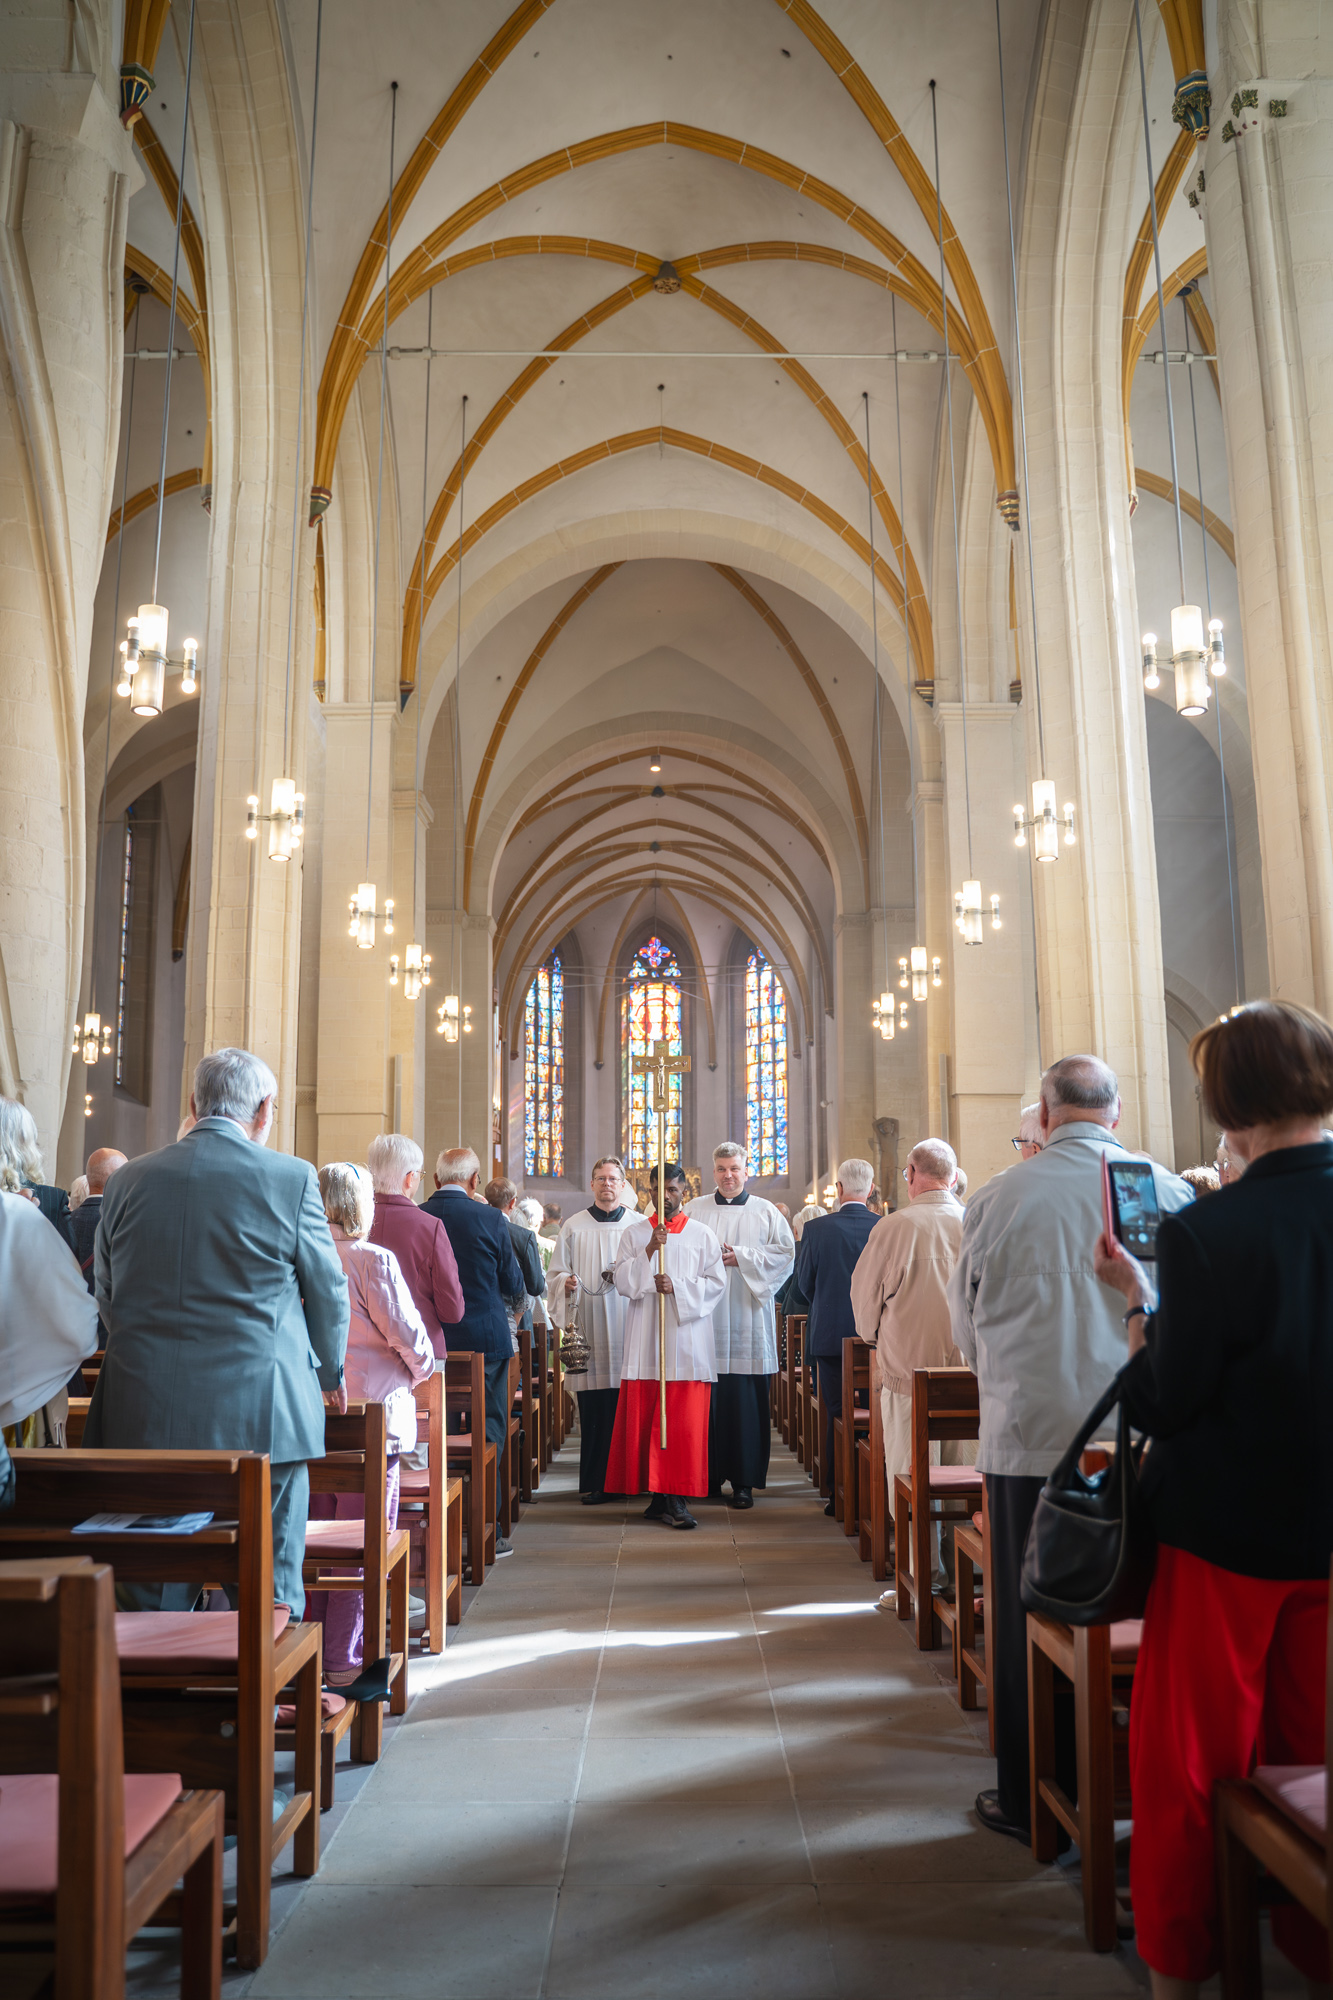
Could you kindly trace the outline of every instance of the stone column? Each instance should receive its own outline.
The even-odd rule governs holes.
[[[1269,951],[1267,991],[1333,1012],[1333,713],[1333,401],[1328,388],[1333,352],[1333,273],[1329,252],[1329,208],[1333,193],[1333,57],[1315,0],[1262,9],[1250,0],[1222,0],[1218,16],[1219,64],[1211,78],[1212,124],[1206,151],[1206,230],[1233,515]]]
[[[875,1042],[870,1012],[870,996],[880,990],[881,976],[872,967],[874,928],[872,915],[864,912],[841,912],[834,921],[834,953],[836,1078],[832,1096],[836,1124],[832,1127],[833,1153],[831,1169],[844,1157],[873,1157],[873,1126],[877,1108],[875,1090]]]
[[[388,1058],[391,1065],[396,1127],[426,1148],[425,1061],[428,1031],[436,1025],[435,1007],[444,994],[432,956],[430,983],[413,1003],[405,995],[406,950],[414,942],[431,952],[426,936],[425,885],[426,833],[435,817],[425,795],[409,786],[396,788],[393,797],[393,892],[396,904],[396,925],[392,948],[400,959],[399,984],[390,990]],[[406,742],[399,747],[412,751],[411,734],[402,729]]]
[[[53,1174],[80,990],[85,905],[86,823],[82,726],[95,591],[101,568],[118,441],[123,349],[120,281],[129,195],[142,179],[115,111],[115,67],[108,60],[112,9],[93,7],[75,28],[67,7],[29,6],[0,24],[0,644],[0,1081],[0,1091],[24,1100],[36,1121]]]

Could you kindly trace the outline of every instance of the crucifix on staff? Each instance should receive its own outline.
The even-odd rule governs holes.
[[[632,1058],[632,1072],[650,1082],[652,1106],[656,1125],[657,1205],[660,1229],[664,1210],[665,1170],[667,1157],[665,1136],[671,1077],[689,1071],[689,1056],[671,1054],[669,1042],[653,1041],[648,1056]],[[667,1288],[660,1282],[666,1275],[666,1233],[662,1228],[659,1252],[657,1296],[658,1312],[658,1355],[660,1438],[663,1449],[667,1447],[667,1411],[666,1308]]]

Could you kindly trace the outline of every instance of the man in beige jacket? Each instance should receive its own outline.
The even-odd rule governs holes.
[[[946,1288],[958,1257],[965,1212],[951,1191],[957,1168],[956,1157],[948,1143],[930,1137],[912,1148],[905,1172],[910,1205],[884,1217],[870,1235],[853,1272],[850,1297],[858,1336],[877,1351],[872,1373],[879,1385],[889,1499],[892,1507],[895,1474],[910,1472],[912,1443],[912,1375],[917,1368],[952,1366],[959,1360],[953,1339]],[[931,1447],[935,1463],[941,1447]]]

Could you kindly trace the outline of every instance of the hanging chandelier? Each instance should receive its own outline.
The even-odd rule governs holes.
[[[97,1011],[87,1011],[84,1016],[82,1027],[75,1030],[72,1052],[80,1057],[86,1067],[94,1067],[102,1056],[109,1056],[112,1051],[112,1029],[110,1024],[103,1024]]]
[[[431,954],[423,952],[422,947],[414,942],[406,947],[402,983],[405,998],[412,1002],[418,998],[423,988],[431,984],[430,966]],[[390,971],[389,984],[396,987],[399,983],[400,960],[396,953],[390,956]]]
[[[384,282],[384,314],[381,353],[381,379],[377,489],[375,521],[369,676],[369,708],[365,876],[369,878],[370,868],[374,778],[375,684],[379,621],[378,612],[390,309],[397,81],[391,82],[391,112]],[[377,941],[377,926],[382,924],[385,937],[393,934],[394,898],[386,896],[382,912],[377,908],[377,885],[373,880],[363,879],[349,900],[349,934],[363,950],[373,950]]]
[[[450,1045],[459,1042],[460,1026],[463,1033],[471,1033],[473,1026],[471,1018],[473,1008],[469,1005],[461,1005],[458,994],[447,994],[437,1009],[438,1021],[437,1031]]]
[[[1063,827],[1065,845],[1074,845],[1076,841],[1074,822],[1075,810],[1072,803],[1065,803],[1062,816],[1057,816],[1055,783],[1051,780],[1039,779],[1032,784],[1032,817],[1028,818],[1021,803],[1014,806],[1014,845],[1019,848],[1027,846],[1029,830],[1033,836],[1032,849],[1036,860],[1045,862],[1058,860],[1060,855],[1060,835]]]
[[[290,860],[303,841],[305,808],[304,794],[297,791],[295,779],[285,777],[272,780],[270,811],[266,815],[259,812],[260,799],[253,793],[247,800],[246,839],[257,839],[260,824],[267,824],[269,828],[269,858],[281,861]]]
[[[177,318],[195,14],[195,0],[191,0],[185,69],[184,100],[166,356],[152,602],[139,605],[137,615],[127,620],[127,635],[121,646],[121,671],[116,693],[129,699],[134,714],[147,719],[162,714],[168,668],[180,671],[182,693],[195,694],[198,689],[198,642],[191,637],[184,642],[182,660],[173,663],[168,656],[169,611],[158,601],[162,532],[167,483],[167,457],[175,331]]]

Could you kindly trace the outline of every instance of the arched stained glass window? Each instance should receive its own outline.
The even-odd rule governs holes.
[[[747,960],[745,991],[747,1151],[750,1174],[758,1177],[786,1175],[788,1168],[787,1105],[787,1030],[784,992],[772,966],[757,949],[752,949]]]
[[[682,994],[680,969],[672,949],[654,934],[636,951],[628,973],[629,988],[622,1001],[622,1100],[626,1108],[625,1156],[627,1168],[647,1168],[656,1164],[656,1112],[647,1078],[633,1074],[632,1059],[648,1055],[655,1041],[666,1041],[671,1056],[682,1052]],[[670,1076],[665,1135],[668,1159],[680,1160],[682,1135],[680,1075]]]
[[[525,1116],[525,1174],[541,1178],[558,1178],[564,1174],[563,1046],[564,1036],[563,966],[558,953],[553,952],[536,974],[529,989],[525,1009],[524,1078]]]

